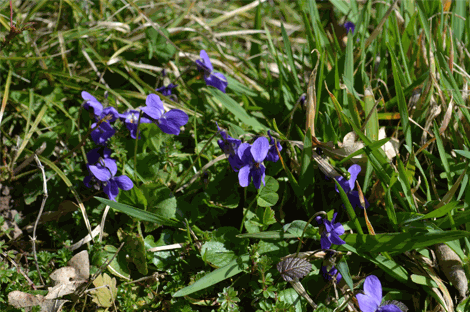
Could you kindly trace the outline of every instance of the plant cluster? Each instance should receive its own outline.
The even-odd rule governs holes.
[[[0,75],[0,311],[290,311],[355,312],[470,311],[468,292],[470,217],[470,149],[469,76],[470,56],[466,48],[470,35],[470,7],[467,1],[277,1],[171,1],[0,1],[1,16]]]

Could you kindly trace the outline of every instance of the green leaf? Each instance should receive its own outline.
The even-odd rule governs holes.
[[[163,270],[169,265],[175,261],[175,253],[172,251],[158,251],[156,252],[147,252],[147,257],[151,259],[152,263],[160,270]],[[159,239],[156,243],[152,235],[147,235],[144,240],[146,250],[156,247],[165,246],[164,237],[168,235],[164,230]]]
[[[349,272],[349,268],[345,258],[342,258],[337,264],[336,262],[336,267],[341,274],[343,278],[352,291],[354,288],[353,282],[351,276]]]
[[[143,221],[154,222],[162,225],[171,226],[178,226],[181,224],[177,220],[173,220],[162,217],[153,213],[147,212],[147,211],[136,208],[113,201],[98,197],[94,197],[99,201],[105,204],[110,206],[110,207]]]
[[[278,300],[286,303],[290,305],[288,306],[294,306],[296,312],[302,312],[301,297],[293,288],[288,288],[284,290],[283,290],[278,293]]]
[[[276,192],[279,188],[279,183],[274,178],[270,176],[266,176],[265,181],[266,185],[262,184],[259,190],[259,195],[257,199],[257,202],[259,206],[264,207],[269,207],[274,206],[277,202],[279,198],[278,194]]]
[[[348,244],[354,246],[359,250],[373,253],[388,252],[392,254],[396,254],[415,249],[422,248],[435,244],[447,242],[469,236],[470,232],[450,230],[452,231],[433,232],[405,233],[389,233],[373,235],[363,235],[364,243],[362,244],[358,234],[345,234],[341,238]]]
[[[139,188],[141,188],[148,203],[147,208],[148,211],[166,219],[170,219],[175,217],[176,209],[176,199],[173,195],[171,191],[165,186],[163,186],[159,183],[148,183],[143,185]]]
[[[108,262],[112,257],[113,259],[107,267],[108,271],[114,275],[120,278],[128,280],[130,279],[130,272],[127,266],[127,263],[125,255],[122,251],[115,257],[113,258],[118,249],[111,245],[106,245],[101,251],[93,255],[93,261],[97,266],[101,266]]]
[[[235,275],[242,272],[243,270],[248,268],[250,264],[250,258],[248,254],[247,254],[233,260],[229,263],[223,267],[216,270],[206,275],[192,284],[180,290],[172,295],[174,297],[180,297],[185,296],[218,283]]]
[[[243,107],[229,96],[221,91],[215,88],[207,88],[213,97],[215,101],[223,106],[228,110],[237,118],[242,122],[252,127],[256,131],[266,131],[266,127],[260,123],[259,123],[257,119],[252,117],[247,113]]]
[[[169,33],[165,28],[160,28],[160,31],[166,36],[164,36],[159,32],[152,27],[148,27],[145,31],[147,39],[149,40],[149,59],[153,58],[153,53],[158,59],[160,63],[165,63],[172,59],[174,54],[176,53],[176,47],[170,43],[168,41],[165,37],[169,38]]]
[[[263,214],[263,224],[266,226],[273,224],[277,222],[275,218],[275,214],[272,208],[268,207],[266,207]]]
[[[222,267],[229,264],[233,260],[236,258],[236,254],[232,251],[227,249],[225,245],[221,242],[213,241],[209,241],[204,244],[201,248],[201,252],[203,260],[207,261],[217,267]]]
[[[124,232],[120,227],[117,234],[121,242],[125,242],[123,248],[125,252],[129,257],[130,261],[134,263],[137,269],[142,275],[146,275],[148,272],[147,262],[147,258],[145,245],[143,238],[139,234],[135,233],[128,233]]]
[[[422,276],[423,275],[412,274],[411,276],[411,280],[415,283],[421,285],[438,288],[438,286],[435,281],[428,277]]]

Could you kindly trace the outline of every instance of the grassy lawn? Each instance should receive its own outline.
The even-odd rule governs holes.
[[[54,0],[23,1],[3,0],[0,4],[0,311],[360,311],[365,312],[470,311],[468,296],[470,204],[470,145],[469,54],[470,8],[467,1],[258,0],[254,1]]]

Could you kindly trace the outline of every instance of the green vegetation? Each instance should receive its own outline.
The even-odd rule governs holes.
[[[188,1],[97,0],[15,1],[0,1],[0,258],[0,311],[8,311],[342,311],[373,311],[387,303],[403,311],[469,311],[470,302],[467,298],[470,244],[470,189],[468,164],[470,160],[469,65],[470,8],[467,1],[312,1]],[[370,292],[382,286],[383,294]],[[380,311],[398,311],[386,306]],[[373,307],[363,307],[366,299]]]

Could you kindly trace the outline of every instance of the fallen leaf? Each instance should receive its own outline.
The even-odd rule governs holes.
[[[111,307],[117,295],[116,279],[111,277],[105,273],[98,276],[93,282],[94,286],[99,288],[90,292],[93,297],[92,301],[98,304],[99,306],[109,308],[107,307]]]

